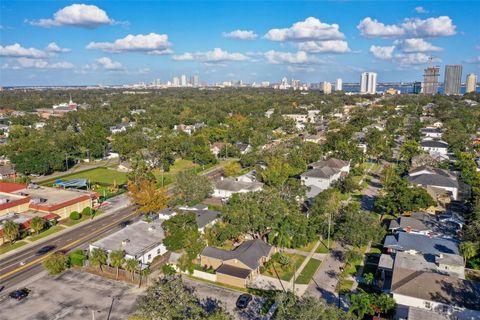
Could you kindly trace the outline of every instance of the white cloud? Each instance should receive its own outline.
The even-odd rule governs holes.
[[[215,64],[223,62],[234,61],[245,61],[250,59],[247,55],[240,53],[232,53],[225,51],[220,48],[216,48],[212,50],[205,52],[201,52],[191,53],[187,52],[181,55],[177,55],[172,57],[174,61],[188,61],[197,60],[206,63]]]
[[[3,57],[15,57],[38,58],[43,58],[47,56],[47,55],[44,51],[34,48],[25,48],[20,45],[21,44],[16,43],[15,44],[4,46],[0,46],[0,56]]]
[[[53,53],[64,53],[69,52],[72,50],[67,48],[62,48],[58,46],[55,42],[52,42],[48,44],[48,45],[45,49],[45,51]]]
[[[222,33],[223,37],[235,39],[240,40],[252,40],[256,39],[258,35],[253,32],[254,31],[246,30],[238,30],[238,29],[227,33],[226,32]]]
[[[450,17],[446,16],[439,16],[441,17],[423,19],[413,18],[405,19],[400,25],[387,25],[369,17],[364,18],[357,26],[362,36],[369,38],[395,38],[404,36],[413,38],[436,37],[450,36],[456,34],[456,27]]]
[[[122,63],[113,61],[110,58],[106,57],[102,57],[97,59],[96,58],[96,62],[101,65],[104,69],[113,71],[115,70],[119,70],[123,69]]]
[[[140,52],[157,55],[169,54],[173,53],[170,48],[171,44],[168,40],[168,35],[162,34],[151,33],[145,35],[141,34],[135,35],[128,35],[124,38],[115,40],[114,42],[91,42],[87,45],[86,49],[99,49],[106,52],[118,53],[125,52]]]
[[[401,40],[397,40],[393,43],[396,45],[404,52],[406,53],[425,52],[431,52],[442,51],[442,48],[435,46],[421,38],[408,38],[410,39]]]
[[[268,63],[273,64],[285,64],[302,65],[317,64],[322,61],[313,56],[309,55],[304,51],[298,51],[293,53],[291,52],[280,52],[272,50],[264,53],[265,58],[266,58]]]
[[[429,11],[428,11],[424,8],[421,6],[417,6],[415,9],[416,12],[419,13],[429,13]]]
[[[394,56],[394,60],[401,65],[407,65],[424,64],[429,62],[429,60],[430,56],[423,53],[408,53],[406,54],[398,54]],[[436,58],[433,58],[432,62],[440,62],[440,59]]]
[[[387,46],[381,47],[383,46],[378,46],[372,45],[369,50],[373,55],[375,57],[379,59],[386,60],[388,60],[392,58],[393,56],[393,52],[395,48],[395,46]]]
[[[344,34],[340,32],[338,24],[329,24],[321,22],[320,20],[314,17],[310,17],[302,21],[293,24],[290,28],[274,29],[269,30],[265,35],[264,38],[268,40],[275,41],[308,41],[331,40],[339,40],[344,39]]]
[[[313,53],[346,53],[351,51],[348,45],[347,41],[341,40],[329,40],[327,41],[310,41],[298,43],[298,49],[302,51]]]
[[[75,66],[72,63],[64,61],[57,62],[51,63],[46,60],[42,59],[31,58],[21,57],[3,65],[2,66],[3,69],[71,69]]]
[[[365,17],[357,26],[357,29],[359,29],[362,36],[370,38],[378,37],[383,38],[398,37],[403,35],[405,31],[401,27],[394,25],[387,25],[369,17]]]
[[[465,60],[466,63],[473,64],[480,64],[480,56],[476,56],[478,57],[475,57]]]
[[[105,11],[94,5],[78,4],[72,4],[61,9],[54,13],[53,19],[44,19],[29,21],[28,22],[33,25],[44,27],[71,26],[74,26],[92,29],[102,25],[113,24],[114,20],[110,19]]]

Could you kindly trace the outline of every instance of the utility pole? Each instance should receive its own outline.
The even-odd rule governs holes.
[[[331,221],[331,213],[329,213],[328,220],[328,231],[327,246],[328,251],[330,248],[330,237]]]

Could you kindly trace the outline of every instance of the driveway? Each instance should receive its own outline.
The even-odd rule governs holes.
[[[198,297],[205,302],[220,305],[224,308],[237,319],[259,319],[263,318],[259,314],[260,311],[265,299],[258,296],[254,296],[248,307],[243,310],[236,309],[236,302],[238,298],[243,292],[240,292],[222,287],[195,280],[185,276],[183,278],[184,284],[195,289],[195,292]]]

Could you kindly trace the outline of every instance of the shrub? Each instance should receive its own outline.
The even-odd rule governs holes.
[[[176,271],[172,265],[168,264],[164,264],[162,267],[162,271],[166,276],[170,275],[174,275],[176,272]]]
[[[90,216],[94,214],[94,210],[92,208],[88,207],[87,207],[83,209],[81,214],[86,216]]]
[[[73,220],[79,220],[81,218],[81,214],[79,212],[75,211],[74,211],[70,213],[70,219]]]
[[[68,256],[70,265],[75,266],[80,266],[80,267],[84,265],[84,262],[87,258],[82,250],[78,250],[71,252]]]

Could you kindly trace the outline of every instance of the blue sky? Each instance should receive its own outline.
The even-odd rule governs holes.
[[[134,83],[140,81],[150,82],[157,77],[164,83],[175,75],[196,73],[209,83],[231,80],[278,82],[284,76],[308,82],[333,81],[339,77],[348,82],[357,82],[361,71],[377,71],[379,81],[408,81],[421,80],[421,73],[430,55],[442,70],[445,63],[464,64],[463,82],[467,73],[480,73],[480,1],[466,1],[417,2],[411,1],[327,1],[273,1],[267,2],[253,1],[243,2],[221,1],[202,2],[124,1],[70,2],[56,1],[2,1],[0,17],[0,85],[69,85]]]

